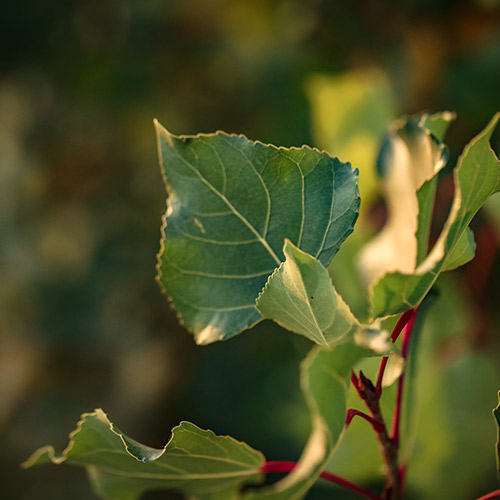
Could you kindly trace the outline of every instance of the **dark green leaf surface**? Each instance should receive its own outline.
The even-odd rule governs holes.
[[[341,244],[352,231],[359,210],[359,197],[357,187],[357,171],[326,154],[308,147],[285,149],[250,141],[244,137],[222,133],[182,137],[174,136],[157,124],[159,152],[169,195],[160,251],[158,279],[171,299],[185,326],[194,332],[197,342],[205,344],[228,338],[253,325],[262,318],[255,307],[255,300],[272,272],[284,259],[282,251],[284,239],[288,238],[295,244],[327,265]]]
[[[493,410],[493,414],[496,421],[497,427],[497,437],[496,450],[497,468],[498,478],[500,482],[500,391],[498,395],[499,401],[499,405]]]
[[[400,313],[419,304],[432,286],[440,272],[464,262],[473,252],[473,241],[470,233],[466,233],[469,224],[474,216],[488,198],[499,190],[500,163],[490,146],[489,140],[499,118],[500,114],[497,114],[483,131],[466,146],[459,160],[454,173],[455,179],[455,196],[450,213],[439,239],[426,259],[411,273],[403,273],[399,272],[388,274],[381,279],[372,290],[372,311],[375,318]]]
[[[172,437],[164,449],[155,449],[142,445],[124,435],[110,422],[102,409],[83,415],[75,431],[71,433],[69,446],[60,454],[56,454],[54,448],[50,446],[39,449],[24,463],[25,467],[46,463],[68,463],[86,467],[92,483],[101,497],[107,500],[137,500],[146,490],[157,489],[175,490],[202,498],[231,498],[243,483],[259,480],[258,468],[264,463],[264,456],[247,445],[228,437],[216,436],[213,432],[203,430],[186,421],[173,429]]]
[[[283,249],[286,259],[270,278],[257,301],[257,307],[262,316],[275,321],[288,330],[301,334],[321,345],[326,346],[342,337],[359,329],[360,325],[334,287],[327,270],[319,261],[299,249],[287,239]]]

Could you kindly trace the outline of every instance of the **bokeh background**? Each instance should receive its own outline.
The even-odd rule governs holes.
[[[266,323],[227,342],[199,348],[178,323],[154,280],[165,194],[158,166],[152,121],[155,116],[173,133],[186,134],[224,130],[284,146],[308,144],[326,149],[362,169],[364,231],[375,232],[383,222],[384,209],[371,172],[378,142],[391,119],[403,114],[450,109],[459,114],[447,137],[453,165],[464,144],[500,109],[500,3],[496,0],[355,0],[348,2],[328,0],[28,0],[0,6],[0,345],[0,498],[30,500],[95,500],[84,471],[73,467],[43,467],[23,472],[18,465],[37,447],[50,443],[62,450],[81,413],[101,406],[125,433],[152,446],[163,447],[173,426],[184,418],[220,434],[229,434],[264,452],[268,460],[297,460],[309,430],[308,415],[298,387],[298,364],[310,347],[308,342]],[[496,431],[491,414],[500,388],[499,243],[500,202],[495,198],[474,222],[478,248],[476,261],[442,280],[422,326],[419,361],[420,416],[408,481],[408,498],[472,499],[496,487],[494,446]],[[374,488],[382,486],[380,460],[366,424],[354,421],[352,432],[329,469]],[[356,310],[362,306],[348,251],[343,251],[331,268],[332,277]],[[436,232],[445,217],[453,191],[451,179],[444,175],[437,204]],[[356,498],[330,485],[318,484],[308,499]],[[178,499],[176,493],[152,492],[146,499]],[[499,133],[492,140],[500,152]]]

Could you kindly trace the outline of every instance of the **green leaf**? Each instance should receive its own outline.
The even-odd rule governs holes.
[[[352,343],[337,344],[332,350],[326,350],[319,347],[314,347],[301,365],[301,386],[311,413],[312,430],[308,441],[296,468],[284,478],[273,485],[251,493],[243,500],[301,500],[313,485],[333,455],[337,445],[343,433],[347,411],[346,401],[351,370],[356,363],[371,352],[366,349]]]
[[[300,334],[321,345],[326,346],[348,334],[353,333],[361,327],[348,307],[333,286],[327,270],[318,260],[299,249],[287,239],[283,250],[286,260],[271,276],[263,291],[257,300],[257,308],[264,318],[272,319],[287,329]]]
[[[216,436],[213,432],[202,430],[193,424],[185,422],[173,429],[172,437],[164,449],[154,449],[143,445],[127,437],[112,424],[102,410],[98,409],[91,413],[83,414],[76,430],[71,433],[68,447],[60,455],[50,446],[39,449],[24,463],[24,467],[52,462],[56,464],[67,463],[86,467],[91,480],[98,494],[106,500],[137,500],[143,492],[153,489],[175,490],[202,498],[231,498],[230,492],[236,493],[242,484],[260,479],[258,469],[264,462],[264,456],[247,445],[228,437]]]
[[[388,209],[387,222],[380,233],[369,243],[361,253],[359,261],[360,269],[367,284],[372,284],[389,272],[403,272],[408,273],[414,270],[421,254],[427,250],[428,233],[435,191],[435,182],[428,184],[446,163],[447,157],[447,148],[424,126],[426,115],[413,119],[395,122],[390,133],[382,144],[377,163],[377,168],[381,179]],[[423,188],[419,198],[416,192]]]
[[[417,253],[415,267],[419,265],[424,259],[428,252],[429,239],[436,192],[438,181],[438,175],[434,175],[431,179],[427,180],[417,191],[418,210],[417,223],[417,229],[415,235],[417,242]],[[444,112],[431,115],[424,114],[421,118],[422,126],[441,142],[451,122],[455,120],[456,114],[449,112]],[[443,161],[447,162],[447,151],[443,145]]]
[[[446,133],[450,125],[456,118],[456,113],[448,111],[441,112],[432,114],[423,114],[421,118],[422,125],[432,134],[440,141],[443,141]]]
[[[418,267],[409,273],[398,272],[385,275],[373,288],[371,300],[373,315],[378,317],[401,313],[405,310],[417,306],[430,289],[441,272],[470,257],[473,251],[473,243],[470,232],[464,236],[473,217],[490,196],[499,190],[500,162],[488,142],[500,116],[498,112],[485,129],[467,145],[459,159],[454,173],[455,183],[455,195],[451,210],[442,232],[431,252]]]
[[[308,147],[285,149],[250,141],[244,137],[222,133],[183,137],[173,136],[157,123],[159,152],[169,195],[158,265],[158,280],[168,294],[184,325],[193,331],[198,343],[205,344],[228,338],[251,326],[262,319],[255,306],[255,300],[272,272],[284,259],[282,252],[284,238],[289,238],[295,244],[327,265],[347,236],[351,233],[358,214],[359,204],[356,170],[325,153]]]
[[[474,235],[471,229],[468,226],[465,231],[460,236],[456,244],[446,257],[442,271],[446,271],[455,269],[467,263],[473,259],[475,255],[476,243],[475,245]]]
[[[497,427],[497,437],[496,450],[497,468],[498,478],[500,482],[500,390],[498,394],[499,402],[499,403],[497,407],[493,410],[493,414],[496,421]]]

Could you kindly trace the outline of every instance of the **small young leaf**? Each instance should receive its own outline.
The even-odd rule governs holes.
[[[264,456],[247,445],[228,437],[216,436],[213,432],[202,430],[193,424],[185,422],[173,429],[172,437],[164,449],[154,449],[143,445],[125,436],[109,421],[105,413],[99,409],[91,413],[84,414],[75,431],[71,432],[69,446],[61,454],[57,454],[52,446],[47,446],[36,451],[22,466],[26,467],[51,462],[56,464],[67,463],[86,467],[91,480],[98,494],[105,500],[137,500],[145,491],[153,489],[164,489],[182,492],[201,498],[231,498],[244,483],[260,479],[259,468],[264,462]]]
[[[455,194],[451,210],[442,232],[431,252],[417,268],[409,274],[400,272],[387,274],[373,287],[371,300],[373,317],[381,317],[400,313],[419,304],[432,286],[441,272],[465,261],[474,253],[473,242],[470,232],[464,236],[471,220],[486,200],[500,189],[500,162],[489,144],[489,140],[500,117],[498,112],[484,130],[471,141],[465,148],[454,171],[455,185]]]
[[[287,329],[300,334],[321,345],[326,346],[344,336],[357,330],[361,326],[334,287],[327,270],[319,261],[299,249],[286,239],[283,251],[286,259],[270,278],[257,301],[257,308],[264,318],[272,319]]]
[[[497,427],[497,437],[496,450],[497,468],[498,478],[500,482],[500,391],[498,394],[499,401],[499,405],[493,410],[493,414],[496,421]]]
[[[158,268],[158,280],[171,299],[185,326],[192,330],[198,343],[205,344],[228,338],[251,326],[262,319],[255,306],[255,300],[270,275],[283,260],[282,248],[285,237],[327,265],[342,243],[352,231],[358,214],[359,204],[356,170],[325,153],[307,147],[287,149],[250,141],[244,137],[222,133],[180,137],[172,135],[157,123],[159,152],[169,195],[167,212],[165,216]]]

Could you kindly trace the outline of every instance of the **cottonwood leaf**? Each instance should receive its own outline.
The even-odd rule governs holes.
[[[336,291],[327,270],[318,260],[297,248],[290,240],[286,240],[283,250],[286,260],[270,277],[264,289],[257,300],[257,308],[264,318],[272,319],[287,329],[300,334],[321,345],[326,346],[348,334],[352,334],[360,328],[359,323],[341,297]]]
[[[442,142],[450,125],[456,118],[456,114],[453,112],[447,111],[430,114],[425,113],[421,117],[421,122],[425,129],[426,129],[440,141]]]
[[[416,261],[414,267],[418,266],[426,256],[428,252],[429,239],[434,205],[438,182],[438,175],[434,175],[433,177],[423,183],[417,192],[418,211],[417,220],[417,229],[415,234],[417,247]],[[437,140],[442,142],[451,122],[456,119],[456,114],[447,111],[430,115],[424,114],[421,119],[422,126],[432,134]],[[443,159],[446,163],[448,156],[448,152],[445,146],[443,146]]]
[[[387,221],[381,232],[362,251],[359,258],[359,266],[366,284],[372,284],[385,274],[396,271],[408,273],[414,270],[420,253],[426,248],[435,190],[435,182],[426,184],[429,180],[434,179],[447,160],[447,148],[425,127],[426,115],[418,118],[395,122],[390,133],[382,144],[377,163],[377,169],[381,179],[387,205]],[[416,193],[424,186],[419,200]],[[430,118],[428,123],[435,124]],[[441,115],[439,120],[445,120]]]
[[[327,265],[347,236],[352,232],[359,208],[356,170],[323,152],[307,147],[286,149],[251,141],[244,137],[220,132],[213,134],[180,137],[171,134],[157,123],[159,152],[168,191],[168,206],[164,221],[158,268],[158,281],[170,297],[185,326],[193,331],[198,343],[205,344],[229,338],[263,319],[255,307],[255,300],[271,273],[284,260],[282,249],[284,238],[289,238],[295,244]]]
[[[497,427],[497,436],[496,451],[497,469],[497,473],[499,481],[500,481],[500,391],[498,395],[499,401],[499,405],[493,410],[493,414],[496,421]]]
[[[51,445],[37,450],[22,466],[27,467],[47,463],[61,464],[66,463],[85,467],[98,494],[105,500],[137,500],[146,490],[157,489],[173,490],[191,495],[199,499],[232,498],[244,483],[256,481],[260,476],[258,469],[264,462],[264,456],[243,443],[226,436],[216,436],[213,432],[203,430],[188,422],[183,422],[173,429],[171,439],[163,449],[154,449],[132,440],[117,429],[102,410],[98,409],[91,413],[83,414],[76,430],[71,433],[69,445],[61,454],[57,454]]]
[[[310,353],[301,365],[301,386],[311,414],[312,430],[305,448],[296,468],[284,478],[273,485],[253,492],[244,496],[244,500],[299,500],[303,498],[313,485],[332,457],[343,434],[347,410],[346,402],[351,370],[357,362],[372,352],[351,342],[339,344],[332,349],[324,349],[318,346],[312,349]]]
[[[371,296],[372,312],[375,318],[400,313],[419,304],[435,282],[440,272],[453,267],[469,258],[473,251],[473,243],[471,233],[467,233],[468,226],[474,216],[486,200],[500,189],[500,162],[488,142],[500,116],[498,112],[484,130],[473,139],[465,148],[454,171],[455,193],[450,213],[438,240],[429,254],[418,267],[409,273],[399,272],[387,274],[374,286]]]

